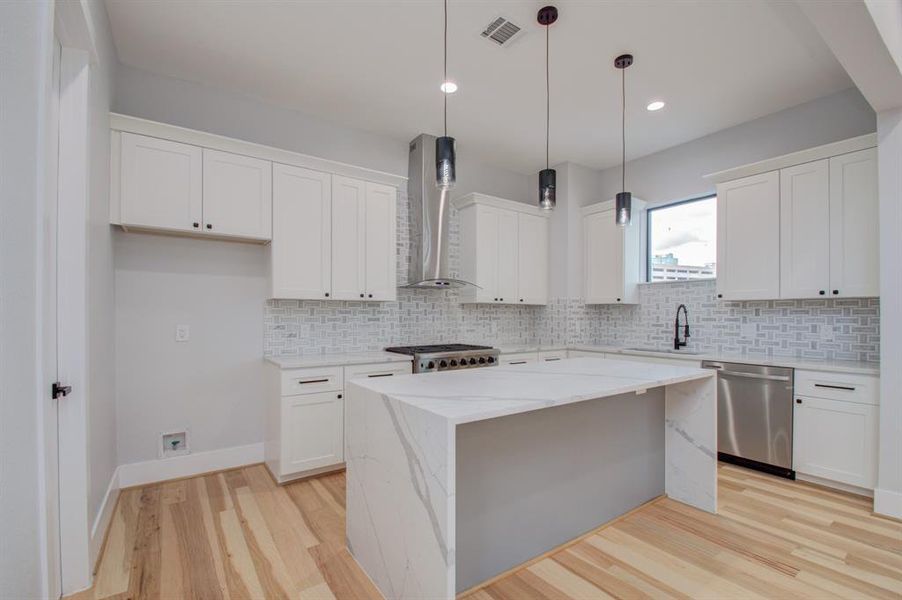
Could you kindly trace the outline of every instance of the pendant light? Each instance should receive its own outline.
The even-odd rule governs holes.
[[[631,219],[631,193],[626,191],[625,180],[625,165],[626,161],[625,144],[625,115],[626,105],[625,74],[626,69],[634,63],[632,54],[624,54],[617,57],[613,63],[616,68],[621,70],[622,76],[622,191],[616,195],[616,201],[615,218],[617,226],[626,226],[630,225]]]
[[[556,170],[549,168],[550,99],[549,41],[549,28],[551,24],[555,23],[558,17],[558,10],[553,6],[545,6],[538,11],[537,18],[539,24],[544,26],[546,31],[545,75],[546,83],[546,168],[539,172],[539,207],[544,210],[553,210],[556,204]]]
[[[455,148],[455,139],[447,135],[447,100],[449,93],[443,90],[444,108],[444,136],[436,138],[435,149],[436,171],[436,186],[443,190],[449,190],[455,185],[456,179]],[[443,86],[448,83],[447,70],[448,6],[448,0],[444,0],[444,69]]]

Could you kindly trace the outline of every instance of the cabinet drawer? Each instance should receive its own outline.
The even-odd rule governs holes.
[[[518,353],[503,354],[498,358],[501,365],[511,365],[533,363],[538,360],[538,352],[522,352]]]
[[[333,391],[339,391],[343,389],[342,367],[327,367],[323,368],[316,368],[282,371],[282,388],[281,392],[283,396]]]
[[[378,378],[409,374],[412,372],[412,362],[399,362],[397,363],[388,363],[348,366],[344,368],[344,381],[350,381],[360,378]]]
[[[795,370],[795,393],[798,395],[875,405],[879,403],[879,378],[867,375],[850,374]]]
[[[567,357],[567,350],[560,350],[558,351],[544,351],[538,353],[538,358],[539,362],[554,362],[562,360]]]

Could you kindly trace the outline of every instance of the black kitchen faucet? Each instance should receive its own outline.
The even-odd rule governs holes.
[[[680,304],[677,309],[674,327],[674,349],[677,350],[687,345],[690,334],[688,314],[688,310],[684,304]],[[684,338],[681,342],[680,335],[680,314],[681,310],[685,316],[684,331],[683,329]]]

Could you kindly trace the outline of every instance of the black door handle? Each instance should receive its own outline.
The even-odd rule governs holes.
[[[59,382],[54,382],[52,385],[52,398],[57,399],[61,397],[64,397],[71,393],[72,389],[72,386],[64,386]]]

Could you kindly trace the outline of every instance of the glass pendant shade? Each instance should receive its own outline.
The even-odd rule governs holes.
[[[447,136],[444,136],[436,138],[435,154],[436,160],[436,186],[443,189],[449,189],[455,186],[456,180],[455,149],[455,138]]]
[[[629,226],[631,219],[631,192],[621,192],[616,194],[615,218],[617,226]]]
[[[556,171],[553,169],[545,169],[539,172],[539,207],[544,210],[553,210],[556,205]]]

